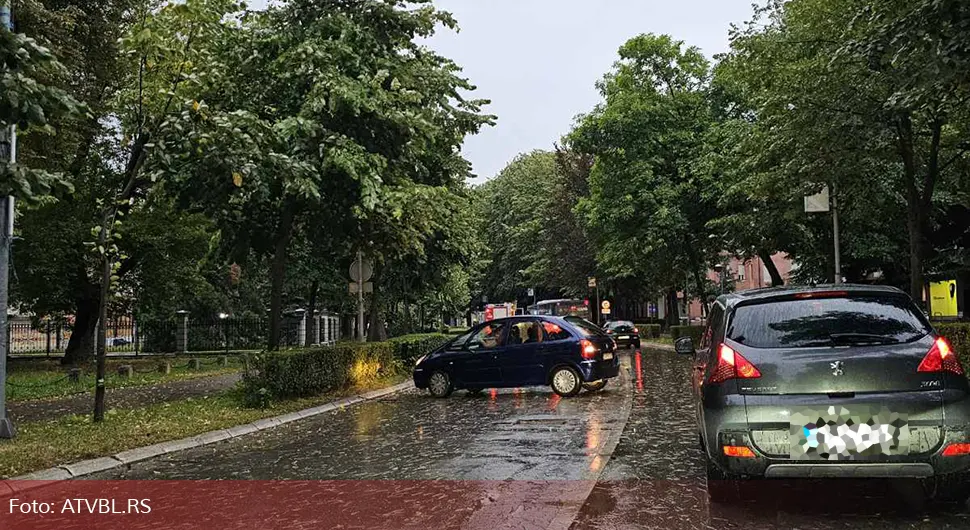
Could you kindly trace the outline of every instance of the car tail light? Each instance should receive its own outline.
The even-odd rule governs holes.
[[[970,443],[952,443],[944,449],[942,455],[946,457],[966,455],[970,454]]]
[[[960,375],[964,374],[963,368],[957,356],[945,338],[939,336],[918,367],[918,372],[949,372]]]
[[[581,354],[584,359],[595,359],[598,350],[594,344],[587,339],[580,340]]]
[[[634,327],[632,332],[635,334],[639,334],[639,332],[638,328]]]
[[[723,452],[726,456],[730,457],[745,458],[754,458],[756,456],[750,448],[745,446],[723,446]]]
[[[727,345],[722,343],[719,347],[718,352],[717,364],[708,382],[711,383],[719,383],[733,378],[746,379],[758,378],[762,375],[757,368],[739,353],[735,351]]]
[[[607,332],[605,333],[609,334],[613,334],[615,332],[611,329],[609,329],[605,331]]]

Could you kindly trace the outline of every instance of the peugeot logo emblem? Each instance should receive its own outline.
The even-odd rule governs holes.
[[[840,376],[844,374],[843,365],[844,363],[841,361],[836,361],[831,363],[830,362],[830,367],[834,376]]]

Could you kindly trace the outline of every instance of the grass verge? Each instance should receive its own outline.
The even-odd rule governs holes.
[[[673,346],[674,342],[671,336],[667,335],[661,335],[663,336],[647,339],[641,339],[643,344],[645,345],[648,343],[654,343],[668,345]]]
[[[167,382],[199,378],[238,372],[244,366],[238,356],[229,356],[229,366],[222,366],[216,357],[201,358],[201,368],[191,370],[187,366],[189,357],[176,357],[160,359],[126,360],[111,360],[107,361],[106,382],[109,388],[121,388],[154,385]],[[82,374],[77,384],[66,379],[67,368],[60,366],[56,361],[11,362],[7,378],[6,397],[9,402],[56,398],[93,392],[95,385],[95,368],[93,364],[81,367]],[[117,375],[117,368],[122,365],[131,365],[136,373],[130,378],[124,378]],[[164,374],[157,371],[158,364],[163,361],[171,363],[171,373]]]
[[[351,395],[397,384],[407,379],[407,375],[398,375],[370,381],[359,386],[308,398],[279,401],[265,409],[243,408],[239,390],[226,391],[207,398],[176,401],[140,408],[109,411],[104,423],[94,424],[89,415],[74,415],[47,422],[31,422],[19,424],[17,439],[0,441],[0,478],[7,478],[85,459],[111,455],[125,450],[193,436],[311,407]]]

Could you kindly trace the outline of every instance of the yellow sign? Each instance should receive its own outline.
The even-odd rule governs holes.
[[[958,317],[957,290],[957,283],[954,279],[949,281],[935,282],[930,284],[930,306],[931,316],[936,317]]]

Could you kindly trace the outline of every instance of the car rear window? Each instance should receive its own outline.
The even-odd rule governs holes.
[[[566,317],[565,320],[574,326],[582,335],[587,337],[594,336],[606,336],[605,332],[595,324],[579,317]]]
[[[631,331],[634,327],[634,323],[627,321],[614,321],[607,324],[607,329],[620,330],[626,330]]]
[[[730,339],[747,346],[762,348],[781,348],[903,343],[918,339],[930,332],[929,326],[910,299],[899,296],[864,296],[795,299],[739,306],[735,310],[727,334]]]

